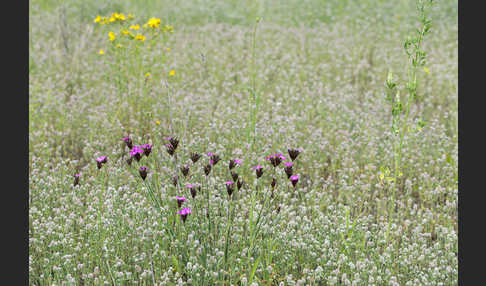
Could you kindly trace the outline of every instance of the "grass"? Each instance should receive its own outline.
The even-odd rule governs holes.
[[[29,88],[29,276],[31,285],[157,285],[457,285],[457,134],[457,1],[439,1],[428,12],[433,27],[421,44],[427,55],[426,70],[418,68],[416,74],[419,84],[415,101],[410,105],[400,153],[399,176],[396,171],[396,137],[391,130],[393,118],[385,84],[390,69],[402,95],[407,94],[407,56],[403,49],[404,40],[419,27],[419,17],[413,1],[234,1],[134,1],[111,1],[30,1]],[[140,43],[122,39],[119,28],[94,24],[94,17],[118,12],[134,14],[139,25],[156,16],[174,27],[174,33]],[[265,157],[280,152],[288,159],[287,148],[303,148],[292,169],[301,176],[294,190],[281,165],[274,169]],[[152,154],[127,166],[128,150],[121,138],[129,134],[135,144],[153,144]],[[233,169],[246,184],[229,196],[224,182],[233,180],[228,169],[229,159],[242,158],[242,164]],[[177,213],[176,195],[187,197],[184,206],[193,210],[184,223]],[[166,135],[180,139],[175,158],[166,152]],[[207,177],[202,169],[208,164],[207,151],[222,157]],[[258,92],[258,112],[249,103],[249,89]],[[201,186],[194,199],[185,186],[188,182]],[[141,164],[150,168],[147,178],[142,181],[137,170]],[[107,155],[108,162],[98,169],[94,158]],[[261,164],[265,170],[258,180],[252,167]],[[204,155],[194,164],[190,159],[190,151]],[[182,176],[179,168],[189,163],[189,177]],[[115,30],[117,39],[113,43],[108,40],[108,31]],[[73,185],[74,173],[81,173],[78,187]],[[177,172],[180,181],[175,187],[171,181]],[[255,18],[261,18],[255,36]],[[278,180],[274,191],[270,184],[273,178]],[[116,42],[127,46],[116,50]],[[386,178],[395,178],[395,186]]]

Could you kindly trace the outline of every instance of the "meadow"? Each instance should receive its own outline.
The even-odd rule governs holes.
[[[30,0],[29,28],[29,285],[434,285],[456,285],[458,280],[458,167],[458,1],[427,1],[338,0],[220,1],[198,0],[176,1],[87,1]]]

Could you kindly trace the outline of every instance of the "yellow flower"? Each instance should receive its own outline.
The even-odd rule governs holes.
[[[102,17],[101,20],[101,24],[100,22],[101,25],[110,23],[108,22],[108,18],[106,17]]]
[[[141,41],[143,41],[141,42],[145,41],[146,37],[142,35],[138,35],[134,38]]]
[[[120,48],[124,48],[123,47],[119,42],[116,46],[116,47]]]
[[[175,71],[173,70],[172,69],[169,73],[170,76],[174,76],[175,75]]]
[[[150,77],[151,74],[150,73],[146,73],[145,76],[146,78]]]
[[[166,51],[169,52],[171,51],[171,48],[166,48]]]
[[[138,24],[136,25],[132,25],[128,28],[135,30],[136,30],[140,29],[140,25]]]
[[[169,25],[166,25],[165,27],[165,31],[168,32],[173,33],[174,31],[173,30],[173,26]]]
[[[124,14],[123,13],[119,13],[121,14],[118,14],[118,19],[122,21],[126,20],[126,18]]]
[[[158,125],[160,125],[160,121],[157,120],[155,123]]]
[[[94,23],[99,23],[101,20],[101,16],[99,15],[94,19]]]
[[[130,12],[127,16],[128,19],[133,19],[136,17],[132,14]]]
[[[147,22],[145,25],[144,23],[142,27],[144,28],[144,29],[148,27],[148,26]]]
[[[121,34],[126,35],[130,34],[128,33],[130,32],[126,29],[122,29],[121,32]]]
[[[150,18],[147,23],[148,25],[149,26],[153,28],[158,28],[161,22],[162,21],[158,18]]]
[[[101,55],[105,54],[104,53],[104,50],[102,49],[100,49],[98,53]]]
[[[114,32],[110,32],[108,33],[109,39],[110,41],[114,41],[115,39],[115,33]]]

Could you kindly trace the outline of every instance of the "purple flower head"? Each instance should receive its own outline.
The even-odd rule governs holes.
[[[142,179],[145,180],[146,177],[148,172],[149,168],[144,166],[142,166],[139,168],[139,172]]]
[[[130,154],[131,157],[133,157],[138,161],[140,161],[142,153],[143,154],[144,154],[144,150],[140,148],[140,147],[136,145],[136,146],[133,147],[129,154]]]
[[[134,157],[128,157],[130,158],[126,159],[127,164],[130,166],[131,166],[133,158]]]
[[[292,184],[294,187],[295,188],[297,183],[299,179],[299,175],[292,175],[290,178],[290,180]]]
[[[170,141],[172,138],[173,137],[163,137],[164,140]]]
[[[238,159],[233,159],[229,161],[229,168],[230,170],[234,168],[235,167],[237,166],[235,165],[241,165],[242,161]]]
[[[174,150],[176,150],[178,146],[179,140],[177,138],[173,137],[169,140],[169,141],[172,146],[173,146]]]
[[[185,208],[179,211],[178,212],[178,213],[181,217],[182,221],[185,223],[187,216],[192,213],[191,209],[189,208]]]
[[[228,181],[225,183],[226,185],[228,196],[232,197],[231,196],[234,190],[234,183],[232,181]]]
[[[143,149],[145,155],[148,156],[149,156],[149,153],[150,155],[152,149],[152,145],[148,144],[144,144],[146,145],[142,145],[142,149]]]
[[[192,198],[195,198],[196,194],[197,194],[196,189],[196,185],[194,184],[187,184],[185,187],[190,189],[191,194]]]
[[[214,165],[214,161],[211,159],[210,158],[209,163],[210,165]]]
[[[178,204],[178,208],[181,208],[182,204],[187,200],[185,199],[187,198],[183,197],[176,196],[177,204]]]
[[[96,159],[98,169],[99,169],[103,166],[101,165],[107,162],[107,156],[101,156]]]
[[[188,184],[184,187],[191,189],[189,188],[194,188],[195,186],[195,184]]]
[[[286,159],[283,155],[279,153],[276,153],[271,155],[265,158],[268,160],[270,160],[271,164],[275,167],[277,167],[283,160],[287,160]]]
[[[215,154],[211,152],[208,152],[207,155],[209,157],[213,156]]]
[[[189,164],[185,164],[187,165],[182,166],[180,169],[182,173],[184,176],[185,178],[189,173],[189,166],[190,168]]]
[[[76,178],[79,178],[81,175],[79,172],[78,174],[74,174],[75,179]]]
[[[220,157],[218,155],[214,154],[210,156],[210,163],[211,165],[215,165],[220,161]]]
[[[263,167],[259,165],[256,166],[252,168],[255,170],[257,178],[260,178],[263,174]]]
[[[132,149],[133,145],[131,138],[128,135],[127,137],[123,137],[122,139],[126,144],[126,146],[130,149]]]
[[[291,162],[284,162],[284,165],[287,167],[292,167],[293,165],[293,163]]]
[[[190,155],[192,162],[195,163],[200,159],[201,155],[195,152],[192,152]]]
[[[298,148],[296,149],[288,149],[288,152],[290,157],[293,162],[297,157],[303,150],[302,148]]]
[[[178,181],[178,175],[174,175],[176,176],[173,176],[172,181],[174,186],[177,187]]]
[[[292,177],[293,171],[293,163],[289,162],[285,162],[285,166],[286,166],[284,170],[288,178],[290,179],[291,175]]]

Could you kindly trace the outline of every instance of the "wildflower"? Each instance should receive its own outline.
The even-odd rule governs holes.
[[[150,73],[146,73],[145,76],[145,78],[147,78],[151,76],[151,74]]]
[[[129,29],[138,30],[140,29],[140,25],[138,24],[136,25],[130,25]]]
[[[428,75],[430,75],[430,69],[424,66],[423,71],[424,69],[424,72]]]
[[[173,146],[174,150],[176,150],[178,146],[179,140],[176,138],[175,137],[171,137],[169,140],[170,144]]]
[[[294,175],[290,177],[290,180],[292,184],[294,187],[295,188],[297,183],[299,179],[299,175]]]
[[[111,16],[108,20],[110,23],[116,21],[116,18],[112,17]]]
[[[75,186],[79,184],[79,179],[81,175],[82,174],[77,173],[79,174],[74,174],[74,181],[73,185]]]
[[[177,213],[181,216],[182,221],[185,223],[187,216],[191,213],[192,213],[190,208],[185,208],[181,210]]]
[[[143,144],[145,145],[141,145],[141,147],[143,150],[145,155],[148,157],[151,152],[152,148],[153,147],[149,144]]]
[[[210,173],[212,168],[211,165],[211,164],[209,164],[204,167],[204,172],[207,177]]]
[[[104,53],[104,50],[102,49],[100,49],[98,53],[101,55],[105,54]]]
[[[94,19],[94,23],[99,23],[101,20],[101,16],[99,15]]]
[[[133,19],[136,17],[132,14],[131,13],[127,14],[127,19]]]
[[[178,175],[174,175],[176,176],[173,176],[172,181],[174,186],[177,187],[178,181]]]
[[[130,149],[134,148],[133,147],[132,141],[130,137],[128,136],[124,137],[122,139],[126,144],[126,146]]]
[[[213,161],[209,164],[213,165],[215,165],[220,161],[220,157],[218,155],[214,154],[210,156],[210,161]]]
[[[144,152],[145,151],[138,146],[134,146],[130,152],[130,156],[133,157],[138,161],[140,161],[141,157],[141,156]]]
[[[237,173],[231,171],[231,174],[233,181],[237,181],[237,180],[239,176]]]
[[[133,158],[134,157],[128,157],[130,158],[126,159],[127,164],[130,166],[131,166]]]
[[[119,32],[124,35],[128,35],[130,32],[130,31],[126,29],[123,29]]]
[[[99,169],[103,166],[101,165],[107,162],[107,156],[101,156],[96,159],[98,169]]]
[[[288,149],[288,152],[290,157],[293,162],[297,157],[303,150],[300,148],[296,149]]]
[[[196,185],[194,184],[187,184],[185,187],[189,189],[191,193],[192,198],[195,198],[196,194],[197,194],[196,189]]]
[[[169,73],[169,76],[174,76],[175,75],[175,71],[173,70],[172,69]]]
[[[123,46],[119,43],[115,46],[118,48],[123,48]]]
[[[177,204],[178,204],[178,208],[181,208],[182,204],[187,200],[185,199],[187,198],[183,197],[176,196]]]
[[[164,146],[166,147],[166,151],[167,151],[169,155],[173,156],[175,151],[174,147],[170,144],[165,144]]]
[[[172,25],[166,25],[164,29],[165,32],[168,32],[173,33],[174,31],[174,29]]]
[[[284,165],[286,166],[284,170],[288,178],[290,178],[292,176],[293,172],[293,163],[291,162],[285,162]]]
[[[256,166],[251,169],[255,170],[257,178],[260,178],[263,174],[263,167],[259,165]]]
[[[271,183],[271,187],[274,188],[275,188],[277,182],[276,178],[273,178]]]
[[[171,51],[171,48],[167,47],[169,48],[166,48],[166,51],[169,52]]]
[[[158,18],[150,18],[146,24],[147,25],[152,28],[158,28],[161,22],[162,21]]]
[[[270,160],[271,164],[275,167],[276,167],[283,161],[281,160],[286,160],[286,159],[282,154],[278,153],[277,154],[273,154],[265,158],[268,160]]]
[[[201,155],[196,152],[191,152],[190,156],[193,163],[195,163],[200,159]]]
[[[145,179],[147,175],[147,171],[148,173],[149,168],[144,166],[142,166],[139,168],[139,172],[142,179],[145,180]]]
[[[238,179],[237,183],[237,187],[239,191],[243,185],[243,181],[240,179]]]
[[[156,125],[160,125],[161,123],[161,122],[157,120],[156,122],[155,120]]]
[[[241,163],[242,161],[238,159],[236,159],[232,160],[234,159],[230,160],[229,164],[229,168],[230,170],[234,168],[237,165],[241,165]]]
[[[181,171],[185,178],[188,174],[189,172],[189,164],[187,164],[181,167]]]
[[[231,196],[234,190],[234,183],[232,181],[228,181],[224,184],[226,184],[227,191],[229,196]]]
[[[114,41],[116,37],[115,38],[115,33],[110,31],[108,34],[109,38],[110,41]]]
[[[142,35],[138,34],[135,38],[137,40],[139,40],[143,42],[144,40],[145,42],[146,37]]]

